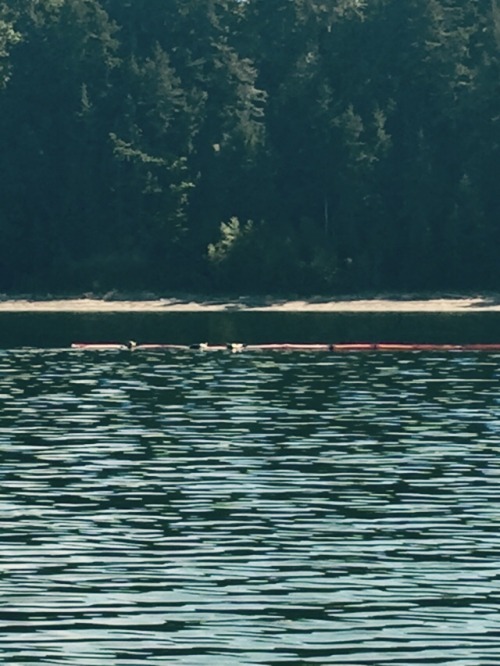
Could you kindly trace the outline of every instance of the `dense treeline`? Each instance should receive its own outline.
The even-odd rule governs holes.
[[[493,0],[203,0],[0,0],[0,231],[0,291],[144,289],[166,290],[327,291],[465,289],[496,288],[500,282],[500,198],[497,184],[500,150],[500,6]]]

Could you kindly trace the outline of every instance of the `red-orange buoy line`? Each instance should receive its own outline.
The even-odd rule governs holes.
[[[78,342],[71,345],[71,349],[90,350],[110,350],[129,351],[152,350],[172,350],[223,351],[239,352],[248,351],[315,351],[338,352],[363,352],[367,351],[382,352],[441,351],[481,351],[500,352],[500,343],[473,344],[391,343],[279,343],[250,344],[238,343],[217,344],[201,343],[189,345],[163,344],[143,344],[130,341],[126,343],[92,343]]]

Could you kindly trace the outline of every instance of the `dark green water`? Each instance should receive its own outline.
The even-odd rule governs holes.
[[[292,353],[159,353],[89,352],[16,349],[0,351],[0,663],[72,666],[164,665],[209,666],[302,664],[491,666],[500,664],[500,404],[499,399],[500,355],[465,353],[362,354]]]
[[[188,344],[203,342],[216,343],[234,342],[257,343],[288,342],[320,343],[357,342],[431,343],[500,343],[500,312],[468,312],[457,314],[423,313],[322,313],[229,311],[231,312],[137,313],[94,314],[84,313],[0,313],[0,348],[14,348],[28,346],[43,348],[67,347],[74,341],[94,342],[135,340],[141,342]]]

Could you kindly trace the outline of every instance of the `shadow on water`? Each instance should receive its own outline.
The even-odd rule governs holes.
[[[228,312],[110,313],[0,313],[0,347],[9,348],[29,346],[42,348],[67,347],[73,342],[122,342],[133,338],[139,342],[189,344],[200,342],[219,343],[239,341],[253,344],[275,342],[333,343],[350,342],[445,343],[461,344],[472,343],[500,343],[500,312],[435,313],[322,313],[232,311]]]

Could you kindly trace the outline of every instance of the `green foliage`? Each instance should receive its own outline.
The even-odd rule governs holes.
[[[5,86],[9,78],[11,71],[9,56],[12,48],[21,41],[21,34],[15,29],[12,16],[5,3],[0,3],[0,89]]]
[[[3,187],[0,202],[0,290],[122,288],[306,291],[496,288],[500,275],[495,249],[500,241],[500,203],[497,180],[500,151],[500,112],[497,105],[500,74],[500,5],[497,0],[189,0],[19,0],[15,3],[0,0],[0,177]]]
[[[220,239],[214,244],[209,244],[208,249],[208,258],[211,263],[216,264],[220,264],[229,260],[236,250],[248,237],[252,233],[253,227],[253,222],[249,221],[242,226],[237,217],[232,217],[228,223],[222,222],[220,226]]]

